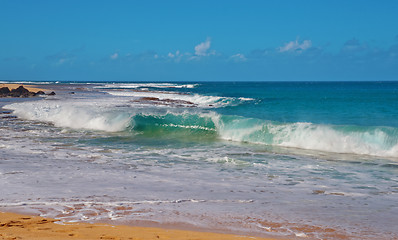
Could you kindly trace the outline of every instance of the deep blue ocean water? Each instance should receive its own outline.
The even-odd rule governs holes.
[[[103,221],[110,220],[134,224],[141,221],[155,222],[160,224],[181,223],[207,230],[229,231],[251,234],[313,239],[338,239],[343,235],[352,239],[397,239],[398,202],[398,82],[245,82],[151,83],[54,83],[41,83],[43,88],[55,90],[57,95],[34,99],[0,99],[2,110],[0,121],[0,184],[5,187],[0,194],[0,209],[30,211],[68,221]]]

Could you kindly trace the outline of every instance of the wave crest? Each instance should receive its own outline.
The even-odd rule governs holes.
[[[371,127],[349,126],[342,126],[324,125],[300,122],[294,123],[278,123],[254,119],[225,117],[217,124],[219,135],[222,139],[241,142],[245,142],[303,149],[339,153],[347,153],[394,157],[398,157],[398,129],[387,127]]]

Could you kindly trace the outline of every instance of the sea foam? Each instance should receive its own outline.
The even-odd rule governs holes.
[[[23,119],[39,121],[51,123],[58,127],[64,127],[76,129],[83,129],[98,130],[112,132],[122,131],[128,127],[130,123],[130,116],[127,114],[122,112],[116,113],[103,108],[99,108],[94,104],[87,103],[87,104],[72,102],[38,101],[32,102],[15,103],[4,107],[13,110],[15,115]]]
[[[391,127],[362,127],[325,125],[301,122],[293,123],[280,123],[256,119],[223,117],[216,124],[220,138],[233,141],[279,146],[338,153],[348,153],[392,157],[398,157],[398,139],[396,134],[398,130]]]
[[[118,84],[106,84],[102,86],[97,86],[94,88],[105,89],[129,89],[148,88],[194,88],[200,84],[184,84],[164,83],[120,83]]]
[[[160,102],[166,103],[171,100],[176,104],[190,107],[195,106],[203,108],[215,108],[234,105],[240,104],[242,102],[246,101],[250,101],[253,99],[240,99],[228,97],[210,96],[203,95],[197,94],[184,94],[169,92],[143,91],[107,91],[110,95],[122,97],[129,97],[138,101],[143,98],[150,98],[159,99]],[[172,104],[167,104],[168,107]],[[153,104],[150,101],[149,104]]]

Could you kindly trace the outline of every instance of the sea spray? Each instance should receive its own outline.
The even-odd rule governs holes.
[[[33,120],[51,123],[58,127],[65,127],[75,129],[82,129],[97,130],[111,132],[124,131],[131,123],[131,118],[128,113],[120,112],[116,112],[111,109],[107,109],[103,107],[95,107],[95,105],[84,105],[71,102],[63,102],[65,103],[50,101],[46,101],[40,102],[36,101],[34,102],[30,102],[16,103],[6,106],[6,108],[13,110],[15,115],[21,118],[29,120]]]
[[[391,157],[398,157],[397,147],[398,145],[398,139],[397,135],[398,129],[390,127],[371,127],[349,126],[341,126],[325,125],[299,122],[295,123],[282,123],[237,117],[223,116],[216,125],[220,138],[233,141],[279,146],[338,153],[349,153]]]

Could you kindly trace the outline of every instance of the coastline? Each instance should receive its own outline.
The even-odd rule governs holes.
[[[22,86],[31,92],[35,92],[42,91],[47,93],[47,92],[51,90],[43,88],[42,88],[37,85],[32,85],[28,84],[28,85],[17,83],[1,83],[0,86],[0,88],[7,87],[11,90],[14,89],[19,88],[17,87]]]
[[[161,228],[128,226],[122,225],[114,225],[98,223],[93,224],[87,223],[61,223],[54,219],[35,216],[24,215],[7,212],[0,212],[0,239],[50,239],[58,240],[63,239],[117,239],[121,240],[134,239],[146,240],[161,239],[186,240],[192,239],[199,240],[223,240],[240,239],[275,240],[275,238],[263,238],[230,234],[226,234],[206,232],[191,231]]]

